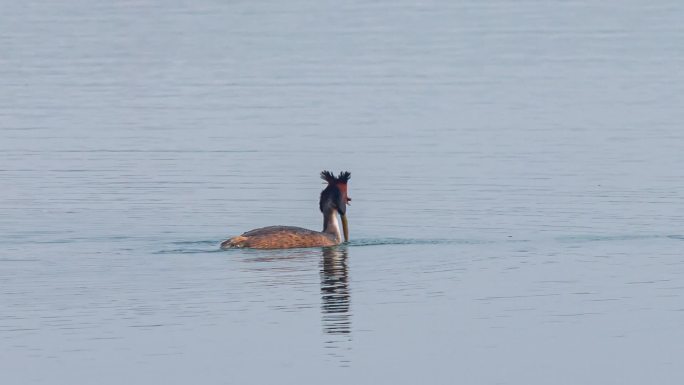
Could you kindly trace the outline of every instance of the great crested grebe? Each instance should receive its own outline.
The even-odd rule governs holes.
[[[331,171],[322,171],[320,175],[329,185],[321,192],[319,206],[324,218],[323,228],[321,232],[290,226],[272,226],[255,229],[221,242],[221,249],[236,248],[275,249],[288,248],[320,247],[333,246],[341,243],[341,237],[337,217],[339,212],[342,222],[344,241],[348,241],[348,228],[346,214],[346,207],[352,199],[347,195],[347,184],[351,174],[347,171],[342,172],[336,177]]]

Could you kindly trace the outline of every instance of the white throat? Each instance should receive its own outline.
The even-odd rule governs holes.
[[[336,212],[334,211],[335,210],[331,211],[327,219],[326,228],[325,227],[325,232],[329,233],[334,234],[338,240],[341,240],[341,235],[340,231],[339,224]]]

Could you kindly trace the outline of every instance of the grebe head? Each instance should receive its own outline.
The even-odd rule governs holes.
[[[324,215],[329,212],[334,210],[338,212],[342,220],[343,229],[345,242],[348,241],[348,228],[346,214],[346,206],[349,205],[352,199],[348,196],[347,187],[348,180],[350,179],[351,174],[347,171],[340,172],[339,176],[335,177],[333,173],[329,171],[321,171],[321,178],[327,182],[327,186],[321,193],[319,204],[320,210]]]

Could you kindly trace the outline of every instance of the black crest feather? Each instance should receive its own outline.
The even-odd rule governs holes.
[[[343,183],[347,183],[350,178],[351,174],[350,172],[346,171],[340,172],[339,176],[337,178],[332,172],[325,170],[323,171],[322,171],[320,175],[321,179],[325,180],[328,184]]]
[[[342,173],[341,171],[337,179],[339,183],[347,183],[351,176],[351,173],[347,171],[343,171]]]
[[[329,171],[322,171],[320,175],[321,179],[322,179],[329,183],[327,184],[332,184],[336,182],[336,179],[333,173]]]

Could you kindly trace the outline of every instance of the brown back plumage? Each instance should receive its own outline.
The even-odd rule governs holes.
[[[225,249],[230,248],[245,248],[268,249],[318,247],[332,246],[338,244],[338,240],[330,234],[310,230],[298,227],[286,226],[270,226],[249,231],[239,236],[228,239],[221,244],[221,248]]]

